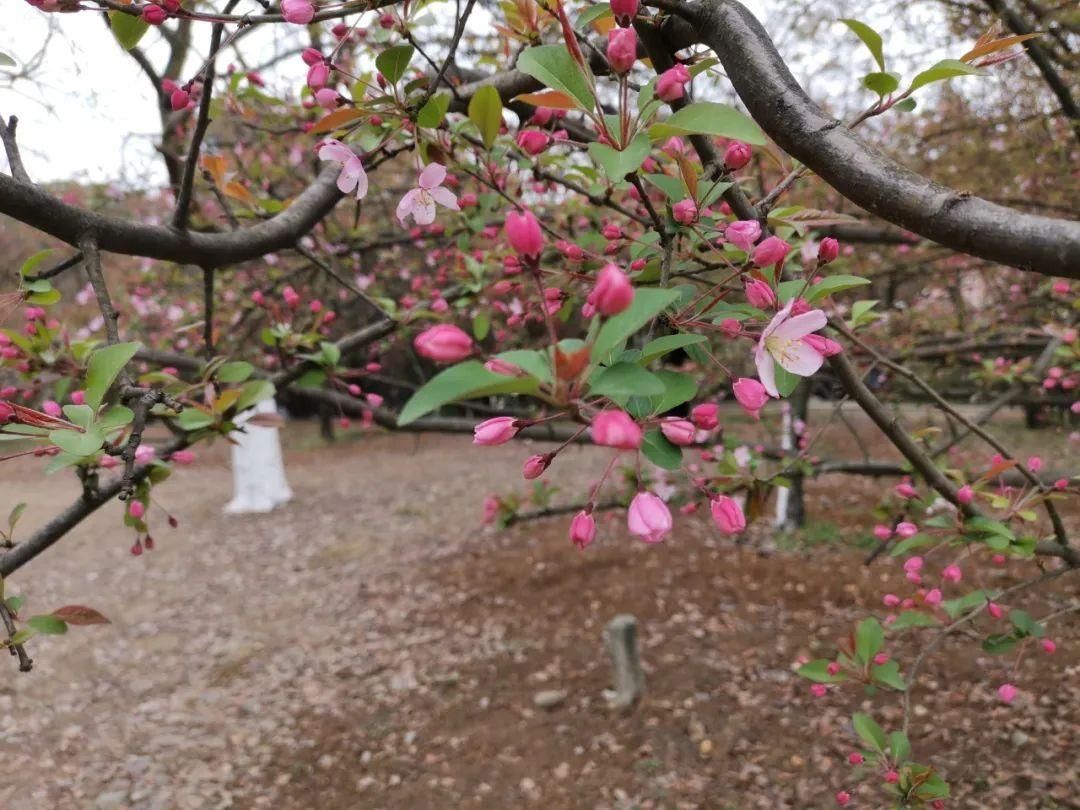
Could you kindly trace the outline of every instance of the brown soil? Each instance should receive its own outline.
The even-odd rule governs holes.
[[[601,541],[582,554],[568,544],[563,517],[519,525],[504,532],[478,527],[481,496],[515,487],[526,449],[519,445],[477,451],[462,437],[377,436],[317,449],[307,426],[290,427],[287,461],[297,501],[268,516],[225,518],[219,512],[230,491],[224,452],[216,447],[161,490],[182,528],[161,530],[155,552],[131,558],[118,507],[109,507],[9,582],[9,592],[28,594],[30,610],[82,602],[102,609],[115,623],[34,642],[35,673],[19,676],[11,665],[0,686],[0,807],[9,808],[447,808],[827,808],[841,786],[856,792],[859,807],[885,807],[881,792],[853,786],[845,756],[856,747],[846,719],[860,706],[894,729],[901,719],[895,696],[861,697],[851,688],[818,699],[793,671],[798,655],[821,656],[899,580],[895,562],[860,567],[862,552],[851,547],[874,484],[840,479],[813,482],[811,504],[822,536],[839,533],[840,542],[774,551],[766,529],[756,527],[740,548],[718,538],[702,517],[683,518],[666,544],[648,547],[629,540],[614,513],[601,522]],[[1056,625],[1057,655],[1031,651],[1013,678],[1023,695],[1009,708],[993,697],[1013,660],[985,656],[971,641],[953,641],[931,660],[916,692],[912,735],[917,755],[939,766],[959,797],[950,808],[1079,808],[1080,619]],[[638,617],[647,676],[647,696],[627,714],[609,711],[603,695],[611,676],[601,639],[604,624],[621,612]],[[58,479],[47,487],[9,467],[0,470],[4,499],[30,501],[26,530],[48,518],[47,505],[74,492]],[[560,458],[559,497],[571,501],[606,461],[593,447]],[[1000,587],[1030,572],[1019,564],[983,573],[985,586]],[[1056,605],[1080,598],[1080,583],[1063,577],[1051,590]],[[534,705],[536,692],[566,689],[566,701],[548,710]],[[890,645],[898,660],[910,664],[913,641]]]

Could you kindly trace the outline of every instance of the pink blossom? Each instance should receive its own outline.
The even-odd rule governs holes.
[[[942,580],[947,583],[959,583],[963,577],[962,571],[959,566],[952,564],[945,567],[942,572]]]
[[[523,130],[517,135],[516,142],[519,148],[527,154],[533,156],[540,154],[550,145],[550,136],[540,130],[532,129]]]
[[[672,214],[674,219],[681,224],[686,225],[692,224],[698,217],[698,208],[694,199],[687,198],[675,204],[672,208]]]
[[[1005,704],[1011,704],[1017,695],[1017,688],[1010,683],[1004,683],[998,688],[997,693],[998,698]]]
[[[549,465],[551,461],[551,454],[537,454],[528,458],[525,463],[523,469],[523,477],[527,480],[533,480],[538,478],[542,475]]]
[[[811,685],[810,690],[814,696],[819,698],[823,697],[827,694],[828,690],[825,684],[816,683]]]
[[[684,64],[676,64],[671,68],[661,73],[657,80],[655,87],[657,97],[664,101],[670,103],[685,97],[685,85],[692,79],[689,71]]]
[[[136,448],[135,459],[137,463],[142,464],[148,463],[156,457],[156,451],[153,446],[145,444],[141,444]]]
[[[1027,468],[1033,473],[1038,473],[1043,468],[1043,461],[1041,457],[1037,456],[1030,456],[1027,461]]]
[[[323,142],[318,151],[319,160],[337,162],[342,164],[340,173],[337,180],[338,189],[344,194],[354,193],[357,200],[364,198],[368,192],[368,180],[364,167],[362,159],[343,143],[334,139],[330,139]]]
[[[129,503],[128,509],[128,513],[134,520],[141,520],[145,515],[145,505],[140,501],[134,500]]]
[[[314,6],[307,0],[281,0],[281,12],[285,20],[290,23],[302,25],[307,25],[313,19],[315,12]]]
[[[535,260],[543,250],[544,243],[542,231],[536,217],[529,211],[518,212],[512,211],[507,214],[505,225],[506,235],[512,249],[521,256]]]
[[[169,459],[177,464],[188,465],[193,464],[196,458],[194,451],[189,450],[176,450],[170,455]]]
[[[613,447],[624,450],[635,450],[640,447],[642,440],[642,431],[640,427],[626,412],[619,410],[609,410],[597,414],[593,419],[591,426],[591,434],[594,442],[599,445]]]
[[[805,341],[808,343],[824,357],[831,357],[842,353],[843,347],[837,342],[821,335],[814,334],[806,336]],[[795,309],[793,306],[793,314]]]
[[[491,418],[480,423],[475,426],[473,443],[477,445],[491,446],[503,444],[514,438],[520,429],[517,418],[503,416]]]
[[[974,498],[974,491],[970,485],[964,485],[957,490],[957,500],[962,504],[970,504]]]
[[[596,283],[587,300],[600,314],[607,316],[612,316],[624,311],[631,305],[634,294],[633,286],[625,273],[613,264],[607,264],[598,274]]]
[[[436,203],[451,210],[459,210],[457,199],[454,193],[442,185],[447,175],[445,167],[437,163],[429,163],[418,176],[418,187],[409,191],[403,196],[396,209],[396,215],[401,225],[405,226],[407,217],[412,216],[417,226],[429,225],[435,221],[436,213]]]
[[[142,7],[141,16],[144,21],[151,25],[158,26],[165,22],[168,16],[165,10],[160,6],[153,4],[148,4]]]
[[[690,416],[691,420],[698,429],[705,430],[711,430],[715,428],[719,425],[719,407],[713,403],[702,403],[692,408]]]
[[[434,361],[451,363],[460,361],[472,354],[473,348],[473,342],[471,337],[458,327],[450,324],[438,324],[417,335],[414,341],[414,347],[418,354]]]
[[[908,521],[902,521],[896,525],[895,533],[902,538],[906,539],[911,537],[918,533],[919,530],[917,525]]]
[[[852,752],[848,757],[848,763],[854,766],[861,765],[864,761],[864,757],[860,753],[856,752]]]
[[[497,358],[493,358],[484,363],[486,369],[494,373],[506,376],[519,376],[523,373],[521,368],[507,361]]]
[[[660,421],[660,429],[663,435],[671,442],[676,445],[685,446],[693,444],[696,431],[695,425],[691,422],[687,420],[675,417],[668,417]]]
[[[924,559],[920,556],[915,556],[906,560],[903,565],[904,571],[910,573],[915,572],[919,572],[922,568],[924,564]]]
[[[483,502],[483,522],[485,525],[493,523],[498,514],[500,506],[500,501],[495,495],[488,495]]]
[[[893,532],[891,528],[883,524],[876,524],[873,529],[873,536],[877,539],[881,541],[887,540],[891,537]]]
[[[760,412],[769,399],[768,393],[763,385],[753,378],[737,378],[732,386],[735,397],[741,407],[756,420],[760,418]]]
[[[662,541],[672,528],[672,516],[666,504],[655,494],[646,491],[637,493],[632,500],[628,510],[628,528],[630,532],[648,543],[654,543]]]
[[[618,75],[625,74],[631,70],[637,58],[637,37],[635,31],[631,28],[616,27],[610,30],[608,34],[608,42],[606,52],[606,56],[612,71]]]
[[[987,611],[990,616],[995,619],[1001,619],[1004,615],[1004,610],[998,603],[992,602],[988,602],[987,607]]]
[[[728,169],[736,171],[746,166],[750,161],[752,154],[751,146],[739,141],[733,141],[728,146],[725,151],[723,159],[725,165]]]
[[[835,794],[835,798],[836,802],[839,806],[843,807],[849,804],[851,800],[851,795],[847,791],[841,790]]]
[[[909,482],[903,482],[893,487],[896,494],[902,498],[909,499],[913,499],[918,497],[918,492]]]
[[[46,414],[52,417],[62,417],[62,408],[55,400],[45,400],[42,405],[42,411]]]
[[[625,26],[629,25],[630,20],[637,14],[639,6],[639,0],[611,0],[610,6],[612,13],[620,25]]]
[[[826,264],[835,260],[839,254],[839,243],[834,237],[826,237],[819,243],[817,255],[818,262],[822,264]]]
[[[841,667],[839,663],[835,661],[831,661],[827,666],[826,671],[831,676],[835,676],[840,673]]]
[[[884,595],[882,600],[884,605],[891,608],[900,605],[901,599],[897,595],[889,593]]]
[[[894,769],[890,769],[885,773],[884,777],[884,781],[889,784],[896,784],[899,780],[900,776],[898,772]]]
[[[934,588],[927,592],[924,598],[925,605],[926,604],[933,607],[939,606],[944,598],[940,589]]]
[[[70,397],[73,404],[77,405],[81,405],[85,403],[85,390],[76,390],[71,393]]]
[[[755,220],[739,220],[728,225],[724,233],[724,238],[729,242],[745,252],[751,252],[755,243],[761,234],[761,225]]]
[[[754,358],[760,380],[766,391],[774,397],[779,397],[775,379],[775,364],[779,363],[786,371],[804,377],[809,377],[819,370],[824,361],[824,357],[804,340],[806,336],[825,326],[827,322],[826,314],[818,309],[792,318],[790,314],[793,301],[789,303],[777,313],[763,331],[756,348]]]
[[[751,305],[760,309],[772,308],[776,305],[777,301],[776,295],[768,283],[759,279],[749,279],[744,286],[746,296],[748,301]]]
[[[724,494],[712,499],[710,505],[711,514],[715,524],[721,532],[727,535],[737,535],[746,529],[746,519],[740,504],[734,499]]]
[[[1053,640],[1049,639],[1042,639],[1040,644],[1045,653],[1053,655],[1057,649],[1057,645]]]
[[[571,522],[569,532],[570,539],[578,548],[583,550],[594,541],[596,533],[596,527],[595,520],[589,512],[583,510],[574,516]]]
[[[769,236],[755,247],[752,254],[752,260],[755,265],[760,268],[772,266],[783,260],[791,249],[790,244],[776,236]]]

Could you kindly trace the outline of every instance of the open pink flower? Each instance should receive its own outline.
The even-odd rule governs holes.
[[[355,192],[356,199],[363,199],[368,191],[368,180],[361,158],[353,152],[351,148],[336,139],[328,139],[320,147],[317,154],[320,160],[338,162],[342,164],[341,170],[337,182],[338,189],[344,194],[350,194]]]
[[[448,189],[442,186],[447,174],[444,165],[432,163],[426,166],[420,174],[418,180],[418,187],[407,192],[397,206],[396,215],[402,225],[405,226],[407,217],[412,216],[416,225],[428,225],[434,222],[436,214],[436,203],[452,210],[460,210],[455,194]]]
[[[775,379],[775,367],[777,363],[788,372],[803,377],[809,377],[819,370],[824,361],[824,356],[813,346],[805,340],[806,336],[824,327],[827,322],[826,314],[819,309],[792,317],[791,311],[794,300],[790,302],[776,314],[764,330],[755,350],[754,358],[760,380],[766,391],[773,397],[779,397]]]

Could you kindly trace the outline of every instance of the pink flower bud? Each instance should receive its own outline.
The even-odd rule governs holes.
[[[587,300],[601,314],[607,316],[615,315],[627,309],[632,302],[634,294],[633,286],[625,273],[613,264],[607,264],[598,274],[596,283]]]
[[[55,400],[45,400],[42,405],[42,411],[46,414],[53,417],[62,417],[62,408]]]
[[[885,606],[891,608],[895,607],[901,604],[901,599],[897,595],[889,593],[884,595],[882,601]]]
[[[910,558],[904,562],[903,567],[904,571],[909,573],[918,572],[922,569],[924,562],[923,558],[919,556],[915,556]]]
[[[514,438],[520,429],[516,417],[501,416],[488,419],[474,426],[474,436],[473,443],[477,445],[490,446],[503,444]]]
[[[752,254],[753,263],[758,267],[769,267],[782,261],[790,251],[791,247],[786,241],[775,236],[770,236],[755,247]]]
[[[885,773],[884,777],[884,781],[889,784],[896,784],[899,780],[900,776],[898,772],[894,769],[890,769]]]
[[[1004,610],[1000,605],[994,602],[989,602],[987,605],[987,612],[993,619],[1001,619],[1004,615]]]
[[[302,51],[301,56],[304,62],[309,66],[311,66],[324,61],[324,58],[321,52],[317,49],[308,47]]]
[[[724,154],[724,164],[729,170],[736,171],[746,166],[751,160],[752,152],[751,147],[743,142],[733,141],[728,146]]]
[[[637,15],[639,4],[639,0],[611,0],[610,4],[612,13],[620,25],[625,26],[629,25],[630,19]]]
[[[811,685],[810,690],[811,694],[819,698],[823,697],[829,692],[826,684],[816,683]]]
[[[962,504],[970,504],[974,497],[974,492],[971,486],[967,485],[964,485],[957,490],[957,500]]]
[[[591,433],[593,441],[598,445],[618,448],[624,450],[635,450],[640,447],[642,440],[642,431],[640,427],[626,412],[619,410],[602,411],[594,417],[591,426]]]
[[[691,411],[690,417],[695,426],[699,429],[704,430],[712,430],[719,425],[719,407],[713,403],[703,403],[694,407]]]
[[[751,252],[755,243],[762,233],[761,225],[755,220],[739,220],[728,225],[724,233],[724,238],[733,245],[747,253]]]
[[[338,93],[335,89],[328,87],[324,87],[316,91],[315,95],[315,99],[319,106],[325,109],[332,110],[338,108],[339,97]]]
[[[767,282],[755,278],[747,281],[744,286],[747,299],[751,305],[760,309],[772,308],[776,305],[777,301],[775,293]]]
[[[1030,456],[1027,461],[1027,468],[1033,473],[1038,473],[1043,468],[1043,461],[1041,457],[1037,456]]]
[[[862,764],[864,761],[864,757],[860,753],[856,752],[852,752],[848,757],[848,761],[850,765],[856,766]]]
[[[536,259],[543,250],[544,243],[542,231],[535,216],[530,211],[520,212],[512,211],[507,214],[505,228],[507,237],[513,250],[520,255],[529,258]]]
[[[890,527],[883,524],[875,524],[873,531],[873,536],[880,541],[888,540],[892,535],[892,530]]]
[[[691,422],[687,420],[675,417],[669,417],[661,420],[660,429],[663,435],[671,442],[676,445],[685,446],[693,444],[696,431],[695,425]]]
[[[741,407],[755,419],[759,419],[761,410],[769,400],[769,396],[765,388],[758,380],[751,378],[737,378],[732,386],[735,397]]]
[[[72,392],[70,397],[73,404],[77,405],[81,405],[85,403],[85,390],[77,390]]]
[[[1017,695],[1017,688],[1013,685],[1009,683],[1004,683],[998,688],[997,693],[998,698],[1005,704],[1011,704]]]
[[[533,480],[538,478],[542,475],[549,465],[552,457],[548,454],[538,454],[532,456],[526,460],[523,469],[523,477],[527,480]]]
[[[681,224],[685,225],[689,225],[698,219],[698,210],[696,202],[691,198],[687,198],[675,204],[672,209],[674,219]]]
[[[896,525],[895,533],[900,537],[906,539],[911,537],[918,533],[919,530],[917,525],[908,521],[903,521]],[[912,558],[915,559],[919,559],[921,564],[921,558]]]
[[[522,130],[517,136],[516,141],[519,148],[527,154],[533,156],[540,154],[548,148],[551,140],[548,134],[539,130],[534,129]]]
[[[137,500],[130,501],[128,508],[128,512],[131,517],[137,520],[141,520],[145,514],[145,508],[142,502]]]
[[[507,361],[497,358],[493,358],[484,363],[486,369],[494,373],[512,377],[521,375],[523,372],[519,367]]]
[[[719,530],[726,535],[735,535],[741,533],[746,527],[746,519],[740,504],[729,496],[721,495],[711,500],[710,509],[713,520]]]
[[[635,31],[631,28],[618,27],[610,30],[608,36],[608,43],[606,53],[607,59],[613,72],[618,75],[626,74],[632,69],[637,57],[637,39]]]
[[[840,673],[841,667],[839,663],[835,661],[831,661],[827,666],[826,671],[831,676],[835,676]]]
[[[843,807],[848,805],[851,800],[851,795],[847,791],[841,790],[835,794],[835,798],[837,805]]]
[[[578,548],[583,550],[587,547],[594,541],[596,533],[596,526],[595,521],[591,514],[583,510],[575,515],[571,522],[569,532],[570,539]]]
[[[935,607],[941,604],[943,597],[942,593],[939,589],[935,588],[927,592],[924,598],[924,603],[932,607]]]
[[[175,450],[170,456],[170,460],[178,464],[187,465],[194,463],[196,457],[194,452],[189,450]]]
[[[450,324],[438,324],[417,335],[414,341],[414,347],[418,354],[436,362],[451,363],[461,361],[473,353],[473,342],[471,337],[458,327]]]
[[[293,24],[304,25],[310,23],[315,14],[314,6],[307,0],[281,0],[281,13],[286,21]]]
[[[902,482],[894,487],[895,493],[902,498],[907,499],[914,499],[918,497],[918,492],[909,482]]]
[[[187,108],[190,102],[190,93],[182,88],[178,88],[171,93],[170,100],[170,106],[173,111],[179,111]]]
[[[633,499],[628,510],[627,522],[629,531],[648,543],[656,543],[662,541],[672,528],[672,516],[666,504],[656,495],[647,491],[638,493]]]
[[[834,237],[827,237],[822,239],[818,246],[817,260],[821,264],[826,264],[832,262],[838,257],[839,251],[839,243]]]
[[[1057,649],[1057,645],[1053,640],[1047,639],[1042,639],[1040,644],[1045,653],[1053,655]]]
[[[690,73],[686,66],[681,64],[677,64],[659,75],[655,87],[657,97],[664,101],[670,103],[685,97],[685,86],[691,79]]]
[[[942,572],[942,580],[947,583],[959,583],[963,577],[962,571],[959,566],[952,564],[945,567]]]
[[[318,90],[324,87],[327,83],[330,73],[330,67],[324,62],[320,61],[311,65],[307,74],[307,85],[314,90]]]
[[[803,337],[803,341],[820,354],[825,357],[830,357],[842,353],[843,347],[837,342],[829,338],[816,334],[810,334]]]
[[[158,26],[165,22],[168,16],[167,12],[159,6],[154,4],[144,5],[141,11],[141,18],[147,23],[151,25]]]

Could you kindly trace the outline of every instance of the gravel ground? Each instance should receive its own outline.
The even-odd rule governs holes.
[[[160,489],[161,505],[181,520],[179,529],[167,528],[164,511],[151,510],[157,549],[134,558],[117,503],[106,507],[8,582],[8,592],[27,594],[26,611],[46,612],[64,604],[87,604],[111,618],[110,626],[72,628],[68,635],[34,640],[35,671],[23,676],[11,665],[0,683],[0,808],[25,808],[217,808],[273,805],[277,788],[289,782],[289,770],[270,767],[274,752],[290,745],[298,718],[359,698],[358,687],[370,681],[401,690],[411,683],[409,649],[431,640],[411,633],[405,622],[411,600],[426,587],[414,577],[419,565],[447,554],[478,533],[481,496],[517,480],[527,450],[520,445],[485,450],[481,465],[465,437],[376,436],[314,450],[308,426],[295,426],[287,444],[286,466],[296,499],[270,515],[227,517],[220,511],[232,492],[226,447],[214,447]],[[10,463],[0,470],[4,512],[20,500],[30,504],[19,531],[26,533],[47,519],[51,508],[76,496],[76,487],[62,475],[42,482],[27,462],[20,470]],[[569,465],[571,482],[601,469],[604,460],[588,449],[573,449],[582,464]]]

